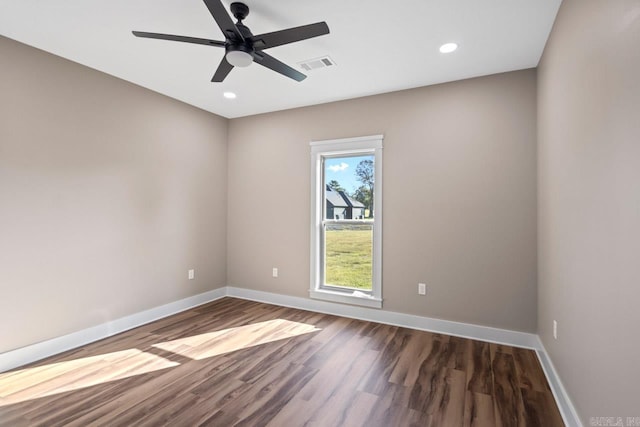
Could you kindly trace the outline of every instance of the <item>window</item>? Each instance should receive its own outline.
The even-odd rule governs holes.
[[[312,298],[380,308],[382,304],[381,271],[382,231],[382,136],[311,142],[311,275],[310,294]]]

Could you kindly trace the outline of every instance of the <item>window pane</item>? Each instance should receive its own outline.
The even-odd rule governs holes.
[[[360,155],[358,156],[330,157],[324,158],[325,219],[334,220],[369,219],[373,218],[373,214],[374,168],[374,155]]]
[[[368,291],[372,291],[372,269],[373,259],[372,255],[373,243],[373,225],[368,223],[354,225],[340,224],[325,224],[325,285],[354,288]]]

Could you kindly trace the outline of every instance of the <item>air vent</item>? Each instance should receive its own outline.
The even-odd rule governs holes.
[[[317,69],[336,65],[334,61],[328,56],[324,56],[326,57],[317,58],[304,61],[298,63],[303,70],[309,71]]]

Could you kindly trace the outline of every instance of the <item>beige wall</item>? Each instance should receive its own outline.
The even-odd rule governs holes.
[[[536,331],[536,73],[532,69],[423,88],[232,120],[229,129],[228,166],[228,284],[236,286],[308,298],[310,196],[309,141],[384,133],[384,203],[383,284],[384,310],[388,310],[523,331]],[[425,280],[430,288],[426,297],[417,296],[417,283]],[[271,267],[279,267],[280,278],[271,278]]]
[[[79,65],[0,37],[0,352],[72,332],[225,285],[226,273],[226,156],[227,120]],[[186,281],[188,268],[196,268],[196,281]]]
[[[590,417],[605,416],[640,416],[640,344],[638,328],[640,324],[640,1],[565,0],[560,10],[539,69],[539,303],[539,333],[585,425],[589,425]],[[552,338],[552,323],[554,319],[558,321],[558,340]]]

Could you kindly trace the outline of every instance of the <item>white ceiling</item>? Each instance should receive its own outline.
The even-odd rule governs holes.
[[[202,0],[0,0],[0,34],[118,77],[225,117],[231,118],[387,92],[537,66],[561,0],[406,0],[394,2],[379,0],[286,0],[271,1],[245,0],[251,12],[244,22],[255,35],[325,20],[331,30],[329,35],[267,50],[271,55],[302,71],[297,62],[328,55],[335,61],[337,66],[305,72],[309,78],[299,83],[258,65],[234,69],[223,83],[210,83],[211,78],[225,51],[221,48],[133,37],[131,30],[165,33],[224,40],[223,36]],[[442,55],[438,49],[441,44],[452,41],[458,43],[460,48],[452,54]],[[224,99],[222,93],[231,90],[237,94],[236,100]],[[227,8],[231,1],[222,0]]]

